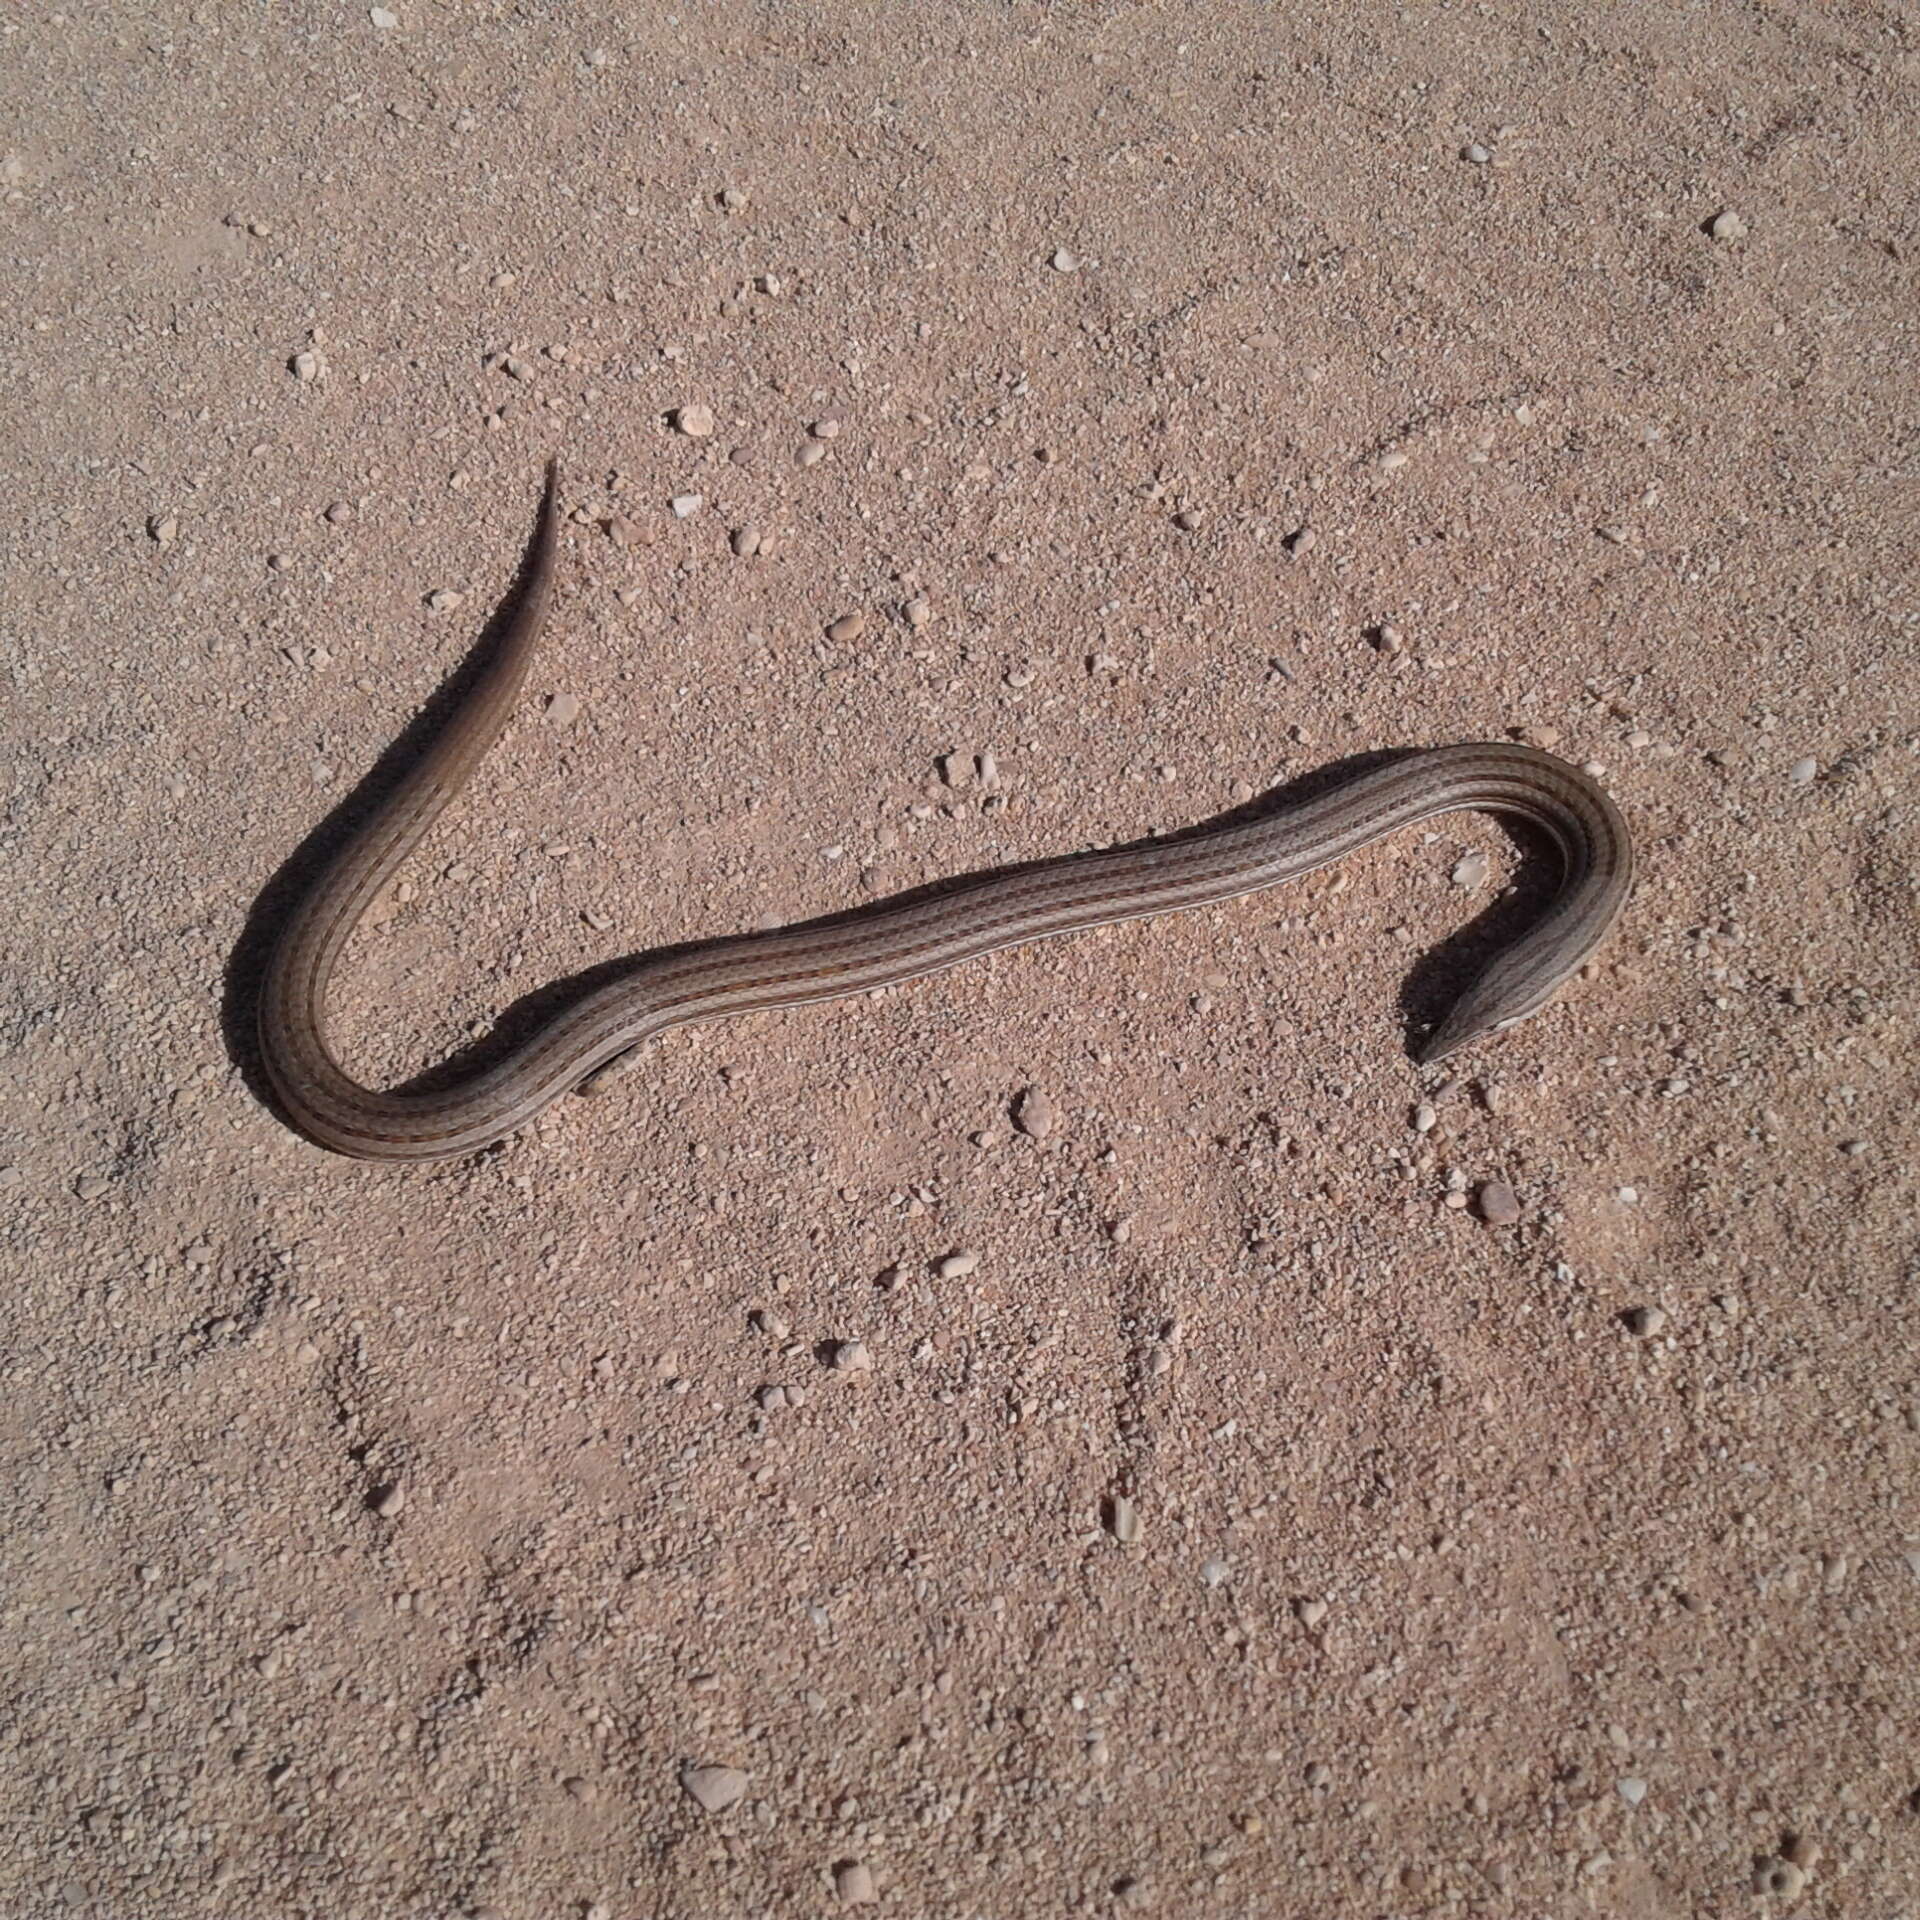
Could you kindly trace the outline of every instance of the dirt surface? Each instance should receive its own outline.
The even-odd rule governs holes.
[[[0,457],[6,496],[5,1443],[0,1913],[24,1916],[735,1916],[877,1909],[924,1915],[1911,1915],[1920,1896],[1920,1363],[1915,1360],[1916,384],[1920,28],[1874,4],[1482,8],[440,4],[46,8],[0,19]],[[631,950],[822,913],[945,876],[1199,822],[1324,765],[1389,746],[1524,736],[1598,767],[1635,824],[1644,875],[1624,930],[1588,980],[1444,1077],[1406,1044],[1551,881],[1551,861],[1460,815],[1270,896],[995,958],[884,996],[676,1035],[495,1153],[425,1172],[362,1167],[305,1145],[260,1100],[248,1021],[263,939],[513,581],[549,452],[567,467],[561,596],[522,716],[352,948],[335,1003],[352,1065],[389,1082],[444,1061],[547,985]],[[1482,1183],[1512,1186],[1518,1220],[1483,1220]]]

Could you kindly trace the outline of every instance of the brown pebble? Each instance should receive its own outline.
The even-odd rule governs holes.
[[[837,643],[849,642],[860,638],[866,630],[866,619],[863,613],[856,611],[841,616],[832,621],[826,629],[827,637]]]
[[[879,1897],[871,1871],[863,1861],[845,1861],[835,1868],[835,1885],[837,1897],[843,1906],[873,1905]]]
[[[680,1772],[680,1785],[707,1813],[718,1813],[736,1804],[746,1793],[750,1777],[742,1770],[726,1765],[687,1765]]]
[[[1044,1138],[1051,1133],[1057,1121],[1052,1103],[1044,1091],[1037,1087],[1029,1086],[1018,1095],[1012,1105],[1011,1116],[1014,1124],[1019,1131],[1034,1139]]]
[[[979,1255],[970,1251],[956,1251],[935,1260],[932,1270],[935,1277],[943,1280],[964,1277],[973,1273],[979,1265]]]
[[[735,529],[731,536],[732,551],[739,557],[752,557],[762,550],[762,534],[756,526],[745,525]]]
[[[608,517],[604,523],[607,534],[615,545],[631,548],[645,543],[645,534],[637,523],[623,515],[616,514]]]
[[[401,1512],[405,1504],[405,1490],[397,1483],[389,1483],[375,1489],[368,1502],[373,1513],[383,1518],[394,1518]]]
[[[1623,1324],[1629,1332],[1638,1338],[1649,1338],[1661,1332],[1667,1324],[1667,1316],[1664,1310],[1656,1305],[1646,1305],[1629,1309],[1621,1316]]]
[[[1477,1209],[1482,1219],[1490,1225],[1512,1225],[1521,1218],[1521,1207],[1518,1197],[1512,1187],[1504,1182],[1490,1181],[1481,1184],[1476,1197]]]
[[[695,438],[706,438],[714,432],[715,418],[711,410],[705,406],[696,403],[680,407],[674,412],[673,423],[681,434]]]
[[[838,437],[842,429],[842,424],[836,416],[826,416],[813,422],[808,429],[811,436],[819,440],[831,440]]]

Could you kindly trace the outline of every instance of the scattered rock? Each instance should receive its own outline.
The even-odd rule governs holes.
[[[833,440],[841,434],[842,424],[838,417],[829,415],[816,420],[810,424],[808,431],[814,439],[824,441]]]
[[[405,1490],[396,1482],[377,1487],[370,1496],[367,1503],[371,1511],[381,1518],[395,1518],[405,1507]]]
[[[171,546],[178,535],[178,518],[171,514],[151,516],[147,523],[148,534],[155,544],[163,549]]]
[[[673,424],[682,435],[698,439],[708,438],[715,430],[715,418],[711,410],[703,405],[696,403],[679,407],[674,413]]]
[[[1461,149],[1461,158],[1468,163],[1478,166],[1488,165],[1492,157],[1490,150],[1477,143],[1470,143]]]
[[[679,1778],[682,1788],[708,1813],[718,1813],[736,1804],[746,1794],[750,1777],[742,1770],[727,1765],[687,1765],[682,1767]]]
[[[731,549],[737,556],[745,558],[752,557],[760,552],[762,544],[762,534],[758,527],[748,524],[735,529],[730,538]]]
[[[870,1351],[863,1340],[856,1338],[837,1342],[832,1351],[831,1364],[835,1370],[849,1372],[866,1372],[872,1370],[873,1363]]]
[[[1476,1200],[1477,1210],[1482,1220],[1491,1225],[1501,1226],[1515,1224],[1521,1217],[1522,1209],[1517,1195],[1512,1187],[1504,1182],[1490,1181],[1482,1184],[1478,1190]]]
[[[1644,1305],[1631,1308],[1621,1315],[1622,1323],[1631,1334],[1638,1338],[1648,1338],[1659,1334],[1667,1325],[1668,1317],[1664,1310],[1656,1305]]]
[[[1065,247],[1060,247],[1051,256],[1050,263],[1055,271],[1063,273],[1072,273],[1078,270],[1082,263],[1080,258]]]
[[[1787,776],[1790,783],[1797,785],[1808,785],[1816,780],[1820,771],[1820,762],[1812,757],[1805,757],[1796,761],[1790,768]]]
[[[1141,1518],[1134,1502],[1128,1495],[1114,1495],[1108,1504],[1107,1521],[1108,1528],[1114,1539],[1122,1545],[1133,1545],[1140,1541],[1143,1530]]]
[[[969,1251],[955,1251],[936,1260],[932,1267],[933,1276],[941,1281],[965,1277],[976,1271],[980,1263],[979,1254]]]
[[[572,693],[562,692],[551,697],[545,711],[545,717],[549,723],[557,727],[568,727],[578,718],[581,711],[581,703],[578,697]]]
[[[696,492],[674,496],[671,501],[672,510],[677,519],[685,519],[699,511],[704,504],[704,497]]]
[[[1295,1602],[1294,1611],[1302,1626],[1310,1630],[1316,1629],[1325,1619],[1329,1611],[1329,1603],[1322,1599],[1300,1599]]]
[[[871,1905],[877,1901],[878,1895],[873,1876],[867,1865],[859,1861],[846,1861],[839,1864],[834,1871],[836,1896],[844,1906]]]
[[[1751,1884],[1754,1894],[1775,1896],[1784,1901],[1796,1900],[1803,1891],[1806,1881],[1805,1871],[1798,1865],[1778,1855],[1769,1855],[1757,1860]]]
[[[1736,212],[1730,209],[1724,209],[1717,213],[1707,222],[1706,230],[1710,238],[1718,242],[1733,242],[1745,237],[1748,230],[1743,218]]]
[[[1011,1118],[1016,1128],[1028,1137],[1043,1139],[1053,1131],[1056,1121],[1053,1105],[1044,1091],[1037,1087],[1029,1086],[1016,1096],[1011,1108]]]
[[[902,611],[909,627],[916,631],[922,630],[929,624],[932,612],[930,604],[925,595],[916,595],[904,604]]]
[[[837,643],[846,643],[859,639],[866,631],[866,619],[864,613],[857,611],[838,616],[826,628],[827,637]]]

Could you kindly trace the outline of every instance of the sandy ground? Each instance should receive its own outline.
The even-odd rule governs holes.
[[[5,1554],[0,1911],[10,1916],[763,1916],[876,1907],[918,1915],[1911,1915],[1920,1901],[1920,1367],[1913,1338],[1916,953],[1915,345],[1920,29],[1891,6],[748,6],[31,4],[0,20],[0,457],[6,477]],[[824,912],[944,876],[1189,824],[1327,763],[1389,745],[1527,736],[1602,768],[1638,832],[1645,878],[1606,960],[1549,1012],[1439,1074],[1409,1064],[1407,1037],[1552,874],[1486,819],[1458,815],[1274,896],[997,958],[887,996],[667,1037],[625,1079],[482,1158],[423,1172],[360,1167],[302,1143],[259,1100],[246,1015],[261,943],[311,847],[466,653],[515,573],[549,452],[568,464],[562,594],[524,714],[348,956],[337,1025],[355,1067],[390,1081],[442,1061],[541,986],[629,950]],[[1489,1226],[1470,1196],[1509,1182],[1521,1217]],[[1054,1112],[1039,1138],[1009,1117],[1029,1086]]]

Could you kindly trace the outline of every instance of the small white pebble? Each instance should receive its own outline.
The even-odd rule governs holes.
[[[1049,262],[1055,271],[1063,273],[1074,273],[1081,264],[1080,258],[1065,247],[1056,248]]]
[[[675,427],[684,435],[694,438],[706,438],[714,432],[715,418],[711,410],[703,405],[695,403],[678,407],[673,418]]]
[[[1793,763],[1788,772],[1788,778],[1791,783],[1797,785],[1811,784],[1818,776],[1820,769],[1819,761],[1812,757],[1804,757]]]
[[[970,1251],[957,1251],[941,1257],[934,1262],[932,1270],[935,1277],[942,1280],[960,1278],[971,1274],[979,1267],[979,1255]]]
[[[700,510],[704,504],[704,497],[696,492],[674,496],[671,501],[672,510],[677,519],[686,519]]]

